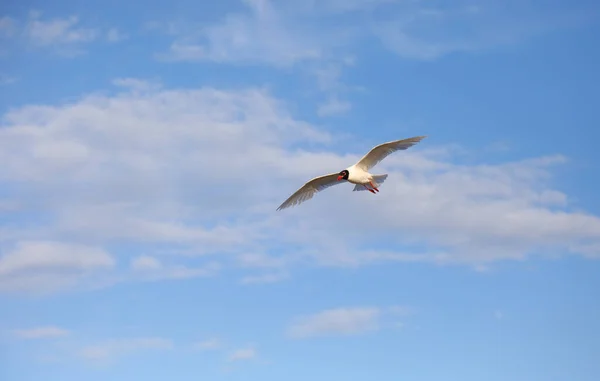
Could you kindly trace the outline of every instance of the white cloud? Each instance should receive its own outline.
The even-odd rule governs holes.
[[[322,90],[328,92],[342,89],[339,79],[342,66],[350,64],[350,59],[346,56],[338,57],[334,52],[337,47],[347,45],[350,32],[345,29],[322,30],[322,26],[316,25],[310,13],[298,12],[298,7],[264,0],[245,0],[246,11],[229,14],[217,23],[201,27],[192,32],[188,30],[175,32],[169,27],[169,33],[176,36],[168,51],[156,55],[159,59],[169,61],[209,61],[233,64],[265,64],[287,69],[299,63],[317,64],[316,68],[309,69],[310,74],[316,77]],[[319,109],[319,114],[324,115],[340,114],[349,110],[350,102],[331,99]]]
[[[237,256],[237,261],[239,265],[244,267],[263,268],[279,268],[284,267],[286,263],[285,258],[281,257],[270,256],[265,254],[255,253],[242,253]]]
[[[352,103],[346,99],[341,99],[340,94],[344,94],[344,98],[353,93],[364,91],[364,87],[345,84],[342,79],[344,71],[347,67],[355,65],[355,58],[352,56],[345,56],[338,59],[329,59],[328,61],[316,63],[313,65],[308,65],[306,71],[316,80],[318,89],[326,95],[326,100],[317,106],[317,115],[324,117],[339,115],[348,113],[352,108]]]
[[[162,268],[160,261],[155,258],[147,256],[141,256],[135,258],[131,261],[131,265],[132,269],[138,271],[153,270],[157,270]]]
[[[19,204],[14,200],[0,200],[0,212],[4,213],[7,212],[14,212],[19,210]]]
[[[56,338],[66,336],[70,333],[68,330],[54,326],[41,326],[32,328],[14,330],[13,333],[18,337],[24,339],[37,339]]]
[[[242,348],[235,350],[228,356],[228,360],[231,362],[239,361],[244,360],[249,360],[254,358],[257,356],[257,352],[254,348],[250,347],[248,348]]]
[[[284,272],[276,272],[272,273],[267,273],[259,275],[242,277],[240,283],[245,284],[267,284],[279,282],[288,279],[289,277],[288,273]]]
[[[106,39],[110,42],[118,42],[123,40],[127,38],[127,35],[120,31],[118,28],[112,27],[106,32]]]
[[[46,241],[19,241],[14,249],[0,257],[0,291],[50,292],[70,286],[77,283],[84,278],[95,275],[98,271],[111,269],[115,264],[114,259],[104,251],[98,248],[83,245]]]
[[[454,2],[451,6],[440,4],[430,4],[417,1],[401,3],[400,10],[372,25],[372,31],[381,41],[385,47],[403,58],[422,60],[433,60],[451,53],[460,52],[481,51],[500,46],[516,44],[553,29],[574,26],[585,21],[587,16],[576,8],[565,8],[557,9],[552,7],[540,8],[529,3],[520,1],[498,2],[491,2],[474,6],[468,2],[460,1]]]
[[[600,259],[600,243],[596,242],[597,243],[583,244],[576,244],[570,248],[570,251],[574,253],[579,254],[587,258],[592,259]]]
[[[152,280],[175,279],[186,279],[200,277],[214,276],[222,266],[216,262],[211,262],[206,265],[199,267],[190,267],[182,265],[175,265],[164,268],[159,271],[150,274],[146,277],[141,277],[140,279]]]
[[[392,315],[397,316],[406,316],[414,313],[415,312],[414,308],[406,306],[400,305],[394,305],[396,306],[391,306],[387,308],[387,312]]]
[[[357,90],[356,88],[345,85],[342,81],[343,71],[346,67],[350,67],[356,64],[356,58],[350,55],[345,56],[324,62],[320,62],[308,65],[308,70],[311,75],[315,77],[319,89],[328,92]]]
[[[7,54],[9,50],[24,46],[45,49],[64,56],[76,56],[84,52],[85,46],[102,39],[110,43],[115,43],[123,40],[128,37],[117,28],[113,27],[103,30],[102,28],[86,26],[77,15],[50,18],[45,16],[39,11],[31,11],[26,19],[18,20],[7,16],[0,18],[0,38],[11,39],[18,45],[3,47],[0,54]]]
[[[221,348],[223,344],[221,340],[217,338],[209,338],[209,339],[195,343],[193,348],[203,351],[211,350],[215,350]]]
[[[315,336],[334,336],[338,335],[345,336],[360,334],[373,331],[379,329],[379,319],[381,312],[378,308],[364,307],[358,308],[341,308],[326,310],[313,315],[298,318],[288,329],[288,335],[293,338],[305,338]]]
[[[348,142],[294,119],[283,103],[272,98],[264,89],[221,91],[209,88],[179,90],[149,87],[141,92],[132,87],[112,96],[90,95],[65,105],[23,107],[4,114],[0,134],[0,184],[12,186],[16,192],[2,202],[18,206],[17,216],[41,216],[17,226],[0,229],[0,235],[5,243],[52,240],[81,243],[89,249],[69,250],[70,255],[35,257],[30,245],[3,256],[0,263],[2,290],[15,281],[27,289],[72,283],[101,269],[109,269],[114,265],[108,254],[91,248],[128,242],[131,257],[146,256],[133,264],[132,276],[140,280],[184,278],[212,274],[221,266],[233,264],[245,271],[268,269],[264,274],[243,274],[247,282],[272,279],[302,265],[357,266],[376,262],[421,261],[436,263],[464,263],[477,266],[503,260],[572,253],[594,259],[600,252],[600,218],[571,208],[571,199],[552,184],[552,171],[555,165],[570,165],[559,155],[495,164],[454,164],[454,150],[439,150],[433,136],[407,151],[390,156],[375,169],[390,175],[377,196],[353,191],[344,184],[325,191],[299,207],[275,213],[276,207],[308,179],[325,172],[338,171],[358,159],[376,142],[352,143],[353,154],[331,153],[328,144],[335,139],[337,148]],[[154,242],[172,256],[159,258],[143,248]],[[49,257],[70,269],[69,277],[52,269]],[[26,263],[26,259],[35,262],[17,277],[16,263]],[[356,211],[365,211],[365,218],[356,218]],[[48,252],[61,251],[52,245]]]
[[[240,281],[241,284],[264,284],[280,282],[289,278],[289,274],[284,269],[289,263],[289,258],[272,256],[264,254],[254,253],[243,253],[236,256],[237,264],[243,268],[256,268],[270,270],[261,274],[244,276]]]
[[[17,22],[13,18],[6,16],[0,18],[0,37],[4,38],[11,37],[14,35],[17,29]]]
[[[409,26],[392,21],[394,22],[385,23],[374,27],[375,34],[380,38],[384,47],[404,58],[423,60],[432,60],[454,52],[465,52],[473,50],[477,50],[480,46],[472,40],[467,38],[457,38],[446,37],[438,39],[422,37],[409,32]],[[440,28],[439,33],[443,33],[444,29]],[[427,20],[422,23],[427,25]]]
[[[353,336],[376,332],[382,329],[399,328],[404,326],[404,323],[397,319],[406,317],[415,313],[415,308],[401,305],[393,305],[386,307],[355,307],[335,308],[326,310],[310,315],[301,316],[294,319],[288,327],[287,332],[288,337],[295,339],[304,339],[314,337]]]
[[[156,54],[157,59],[173,62],[213,62],[235,65],[268,65],[289,71],[295,69],[311,73],[316,79],[319,90],[327,95],[327,101],[317,106],[317,115],[324,117],[344,114],[352,108],[347,92],[358,90],[358,86],[343,85],[339,78],[352,59],[349,53],[358,46],[377,43],[383,48],[405,59],[420,60],[432,60],[454,53],[481,51],[494,47],[512,45],[553,29],[574,25],[586,18],[569,10],[535,9],[523,2],[511,2],[510,6],[487,4],[476,6],[462,0],[451,4],[432,4],[420,1],[382,0],[275,1],[263,0],[245,0],[243,9],[222,16],[219,21],[198,25],[170,23],[164,29],[173,38],[168,48]]]
[[[404,0],[323,0],[321,1],[305,2],[313,8],[313,11],[331,13],[343,13],[355,11],[367,11],[382,5],[392,5],[404,2]]]
[[[221,267],[217,262],[212,262],[200,267],[191,267],[180,265],[170,265],[166,266],[157,259],[149,256],[139,256],[131,260],[131,268],[134,272],[133,279],[142,280],[149,280],[180,279],[184,279],[200,277],[205,277],[215,275]]]
[[[288,66],[298,61],[317,58],[322,55],[322,48],[314,43],[314,39],[311,31],[301,30],[289,22],[268,0],[245,0],[249,12],[228,15],[222,22],[201,29],[197,36],[193,35],[180,36],[172,44],[168,53],[159,56],[164,59],[179,61],[198,61],[207,60],[221,62],[266,63],[281,66]]]
[[[19,78],[11,76],[3,75],[0,74],[0,85],[4,86],[6,85],[10,85],[15,83],[19,80],[17,79]]]
[[[113,85],[124,88],[132,90],[141,92],[150,91],[155,91],[160,89],[163,85],[158,81],[143,80],[136,78],[118,78],[112,81]]]
[[[98,36],[98,32],[96,29],[81,27],[79,25],[80,21],[77,16],[71,16],[67,18],[56,18],[48,20],[41,20],[41,13],[32,13],[26,27],[25,32],[30,41],[36,45],[43,46],[69,45],[87,43],[95,40]]]
[[[260,201],[262,194],[259,189],[248,189],[245,198],[231,199],[240,180],[253,183],[249,170],[262,161],[266,167],[278,167],[277,156],[282,152],[279,144],[293,144],[298,141],[327,141],[330,137],[288,117],[279,103],[258,89],[239,93],[223,92],[211,89],[192,91],[163,91],[145,95],[122,94],[115,99],[92,96],[66,109],[35,106],[5,115],[5,121],[14,126],[0,130],[2,162],[13,164],[3,166],[0,177],[4,181],[22,180],[36,185],[28,189],[45,200],[58,216],[54,234],[74,234],[91,240],[122,239],[151,242],[198,243],[198,254],[237,246],[256,237],[258,233],[254,227],[244,225],[232,226],[222,225],[208,229],[199,224],[189,224],[173,218],[187,218],[201,213],[203,221],[210,221],[212,217],[235,211],[252,200]],[[202,168],[210,183],[197,176],[198,168]],[[180,181],[192,180],[188,189],[180,188]],[[47,119],[58,117],[64,121],[56,124]],[[208,162],[217,162],[219,167],[205,166]],[[185,162],[172,166],[185,156]],[[56,127],[43,128],[48,122]],[[113,185],[109,188],[103,185],[107,181]]]
[[[131,355],[139,352],[152,350],[155,351],[161,351],[170,350],[174,348],[172,341],[168,339],[157,337],[143,337],[139,338],[115,339],[109,340],[82,348],[79,354],[85,359],[95,361],[100,361],[111,360],[120,357]]]
[[[351,105],[349,102],[340,100],[336,97],[332,97],[325,103],[319,106],[318,111],[318,116],[332,116],[347,113],[351,109]]]

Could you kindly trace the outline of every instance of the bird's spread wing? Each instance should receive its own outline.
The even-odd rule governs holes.
[[[337,181],[338,174],[334,173],[314,178],[305,184],[278,207],[278,211],[289,207],[297,205],[312,198],[316,193],[334,185],[346,182],[346,180]]]
[[[394,141],[381,144],[375,147],[355,164],[356,166],[366,171],[373,167],[380,162],[390,154],[399,150],[404,150],[418,143],[427,136],[419,136],[400,140]]]

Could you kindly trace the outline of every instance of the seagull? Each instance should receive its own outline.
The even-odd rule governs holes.
[[[325,189],[343,182],[349,182],[356,185],[352,191],[362,191],[367,190],[374,194],[379,191],[378,187],[385,181],[388,176],[387,174],[379,175],[372,175],[368,171],[389,155],[399,150],[405,150],[421,141],[427,136],[418,136],[400,140],[393,141],[381,144],[373,148],[355,164],[339,172],[317,177],[307,182],[278,207],[277,211],[282,210],[297,205],[310,199],[317,193]]]

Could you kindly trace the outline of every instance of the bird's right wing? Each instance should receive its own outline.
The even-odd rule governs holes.
[[[393,152],[400,150],[405,150],[419,142],[427,136],[418,136],[401,140],[393,141],[381,144],[375,147],[356,163],[355,165],[365,171],[367,171],[373,167]]]
[[[317,193],[327,188],[340,183],[345,183],[346,180],[337,181],[338,174],[334,173],[314,178],[306,183],[277,208],[277,211],[297,205],[312,198]]]

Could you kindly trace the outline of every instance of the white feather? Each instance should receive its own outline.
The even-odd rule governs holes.
[[[419,142],[427,136],[419,136],[410,138],[384,143],[377,146],[372,149],[355,164],[355,166],[360,168],[366,172],[377,164],[390,154],[399,150],[405,150]]]
[[[331,186],[346,182],[346,180],[337,181],[338,173],[330,174],[314,178],[306,183],[279,206],[277,210],[281,210],[293,206],[297,205],[312,198],[317,193]]]
[[[374,184],[376,188],[378,188],[384,183],[388,176],[389,175],[385,174],[383,175],[373,175],[373,184]],[[353,190],[354,191],[367,191],[367,187],[366,189],[365,186],[361,184],[356,184]]]

